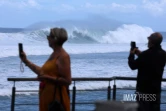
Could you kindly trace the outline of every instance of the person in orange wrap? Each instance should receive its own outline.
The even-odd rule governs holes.
[[[39,81],[40,79],[39,96],[39,111],[48,111],[48,107],[49,105],[55,98],[59,100],[62,99],[62,101],[61,101],[65,109],[65,111],[70,111],[70,106],[69,89],[68,91],[69,86],[71,83],[71,74],[70,61],[70,57],[63,47],[62,47],[65,41],[67,41],[68,38],[66,30],[62,28],[53,28],[50,30],[50,34],[47,37],[49,46],[54,50],[48,59],[42,67],[40,67],[34,64],[27,59],[25,52],[22,53],[22,55],[21,59],[25,64],[27,66],[34,72],[37,74]],[[60,93],[61,91],[62,98],[60,97]],[[59,89],[60,86],[60,91]]]

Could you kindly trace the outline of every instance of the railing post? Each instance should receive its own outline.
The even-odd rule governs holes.
[[[15,90],[16,90],[15,86],[15,82],[14,80],[14,85],[12,89],[12,93],[11,106],[11,111],[14,111],[15,101]]]
[[[75,103],[76,93],[75,80],[74,82],[73,90],[72,99],[72,111],[75,111]]]
[[[110,98],[111,92],[110,82],[109,80],[109,85],[107,91],[107,100],[110,100],[111,96]]]
[[[116,100],[116,86],[115,81],[114,79],[113,91],[113,100]]]

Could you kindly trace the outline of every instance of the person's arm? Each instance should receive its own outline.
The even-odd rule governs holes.
[[[130,51],[130,54],[128,58],[128,63],[129,67],[133,70],[138,69],[139,65],[140,57],[140,53],[137,59],[135,59],[135,52],[137,49],[132,50],[134,51]]]
[[[31,62],[27,59],[24,63],[25,63],[25,65],[29,67],[32,71],[38,75],[42,74],[41,73],[41,67],[38,66]]]
[[[41,69],[42,68],[38,66],[29,61],[26,56],[25,52],[23,52],[21,57],[20,58],[25,64],[27,66],[35,73],[38,75],[40,75]]]
[[[135,52],[135,53],[138,57],[140,53],[141,55],[141,51],[138,49],[136,49]]]

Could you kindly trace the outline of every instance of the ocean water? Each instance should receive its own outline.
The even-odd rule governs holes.
[[[136,77],[137,71],[133,71],[128,67],[127,60],[129,52],[130,46],[130,41],[136,41],[137,45],[141,51],[147,49],[147,37],[154,31],[149,27],[140,26],[135,24],[123,24],[114,30],[98,30],[85,28],[75,27],[66,28],[68,32],[69,39],[64,45],[65,50],[70,54],[71,60],[71,65],[72,77],[100,77],[98,78],[107,77],[119,76],[130,77]],[[24,66],[24,72],[20,72],[20,60],[18,56],[18,43],[23,43],[23,48],[26,53],[29,60],[38,65],[42,66],[48,58],[52,51],[48,46],[46,36],[49,32],[50,27],[47,28],[31,30],[29,29],[0,29],[0,73],[1,77],[0,86],[0,111],[10,111],[11,93],[13,82],[6,81],[8,77],[26,77],[35,78],[36,76],[31,70]],[[77,92],[77,102],[87,101],[102,100],[106,100],[107,91],[98,91],[94,93],[86,91]],[[23,93],[17,92],[16,102],[17,104],[24,103],[31,103],[38,104],[38,92],[30,93]],[[108,82],[77,82],[76,85],[77,89],[85,90],[88,89],[104,89],[108,86]],[[17,90],[37,90],[39,82],[17,82],[16,85]],[[38,109],[37,104],[32,106],[16,106],[16,111],[37,111]],[[133,81],[117,81],[117,87],[135,87],[136,83]],[[129,93],[133,94],[135,91],[123,91],[117,90],[117,99],[122,101],[123,93]],[[94,109],[94,105],[90,105],[86,107],[81,105],[77,105],[75,109],[85,111],[89,109]],[[166,38],[165,40],[166,33],[162,32],[164,39],[162,45],[165,50],[166,48]],[[166,92],[162,92],[162,102],[165,102],[166,98]],[[162,83],[162,89],[166,88],[166,83]],[[162,110],[166,109],[166,105],[162,105]],[[166,70],[164,70],[163,78],[166,78],[165,72]],[[73,84],[69,87],[72,89]],[[114,84],[111,82],[111,86]]]

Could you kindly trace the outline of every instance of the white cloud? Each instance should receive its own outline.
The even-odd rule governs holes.
[[[44,7],[43,10],[54,11],[52,12],[61,13],[59,14],[64,13],[70,13],[77,10],[76,9],[76,8],[70,5],[66,4],[63,4],[55,6],[50,5],[48,9],[48,7]]]
[[[137,6],[133,4],[123,4],[123,5],[115,3],[112,3],[111,6],[113,8],[123,10],[136,10]]]
[[[74,7],[67,4],[63,4],[61,5],[63,9],[70,11],[72,11],[76,9]]]
[[[42,7],[46,10],[50,10],[54,11],[58,13],[61,13],[66,12],[64,13],[78,12],[83,13],[81,12],[90,13],[88,12],[92,13],[103,14],[103,13],[107,14],[111,12],[116,12],[129,13],[136,12],[137,10],[137,6],[133,4],[119,4],[115,3],[107,4],[98,4],[86,3],[82,5],[81,4],[79,5],[74,6],[70,4],[61,4],[57,5],[57,3],[55,7],[55,5],[49,5],[49,7],[44,7],[44,6]]]
[[[0,0],[0,6],[2,6],[2,5],[10,8],[19,9],[31,9],[29,8],[40,9],[50,11],[50,10],[54,11],[58,13],[63,13],[63,12],[67,13],[76,12],[86,12],[95,13],[99,14],[104,13],[106,14],[112,12],[116,12],[129,13],[136,12],[137,10],[137,6],[133,4],[120,4],[116,3],[104,4],[86,3],[82,5],[81,4],[79,5],[74,6],[71,4],[57,4],[59,3],[55,1],[57,0],[48,0],[50,1],[44,0],[16,0],[18,1],[10,0]]]
[[[111,12],[124,13],[133,13],[137,12],[137,6],[133,4],[119,4],[115,3],[107,4],[98,4],[86,3],[82,5],[81,4],[79,5],[74,6],[70,4],[61,4],[57,5],[57,3],[55,7],[55,5],[50,5],[48,9],[48,7],[43,7],[44,10],[49,10],[53,11],[57,13],[71,13],[75,12],[82,13],[87,13],[102,14],[110,14]]]
[[[87,3],[81,7],[84,9],[84,8],[87,9],[88,9],[88,11],[98,12],[107,13],[114,11],[127,13],[134,12],[137,10],[137,6],[133,4],[119,4],[115,3],[107,4],[95,4]]]
[[[41,7],[41,6],[36,0],[32,0],[20,1],[4,0],[1,0],[0,2],[0,6],[4,6],[12,8],[24,9],[25,8],[31,8],[40,9]]]
[[[80,4],[74,5],[72,3],[68,4],[64,3],[62,5],[60,1],[58,2],[55,0],[16,0],[0,0],[0,6],[5,7],[6,7],[9,9],[20,9],[20,11],[24,10],[35,9],[40,9],[46,11],[53,11],[57,13],[72,13],[74,12],[83,13],[81,12],[86,13],[103,14],[117,13],[138,13],[136,12],[143,13],[141,12],[145,13],[149,14],[149,13],[156,16],[157,15],[161,15],[166,14],[166,0],[142,0],[142,4],[141,5],[137,4],[126,3],[124,4],[117,3],[115,2],[107,4],[104,4],[104,2],[101,4],[94,3],[90,3],[88,2],[84,4]],[[140,2],[141,4],[141,1]]]
[[[40,6],[35,0],[28,0],[27,4],[28,2],[28,6],[29,5],[33,7]]]
[[[162,15],[166,13],[166,7],[165,9],[166,5],[166,0],[155,1],[149,0],[143,0],[143,8],[150,12],[151,14],[155,16]]]

